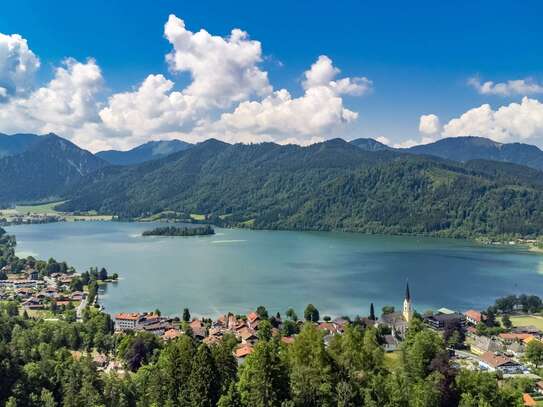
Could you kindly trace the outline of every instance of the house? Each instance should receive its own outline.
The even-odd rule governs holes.
[[[30,298],[23,302],[22,304],[25,309],[30,309],[28,310],[35,309],[41,309],[45,308],[41,300],[35,297],[30,297]]]
[[[528,325],[530,326],[521,326],[513,327],[511,331],[517,333],[528,333],[533,335],[540,336],[542,332],[536,327],[532,325]]]
[[[138,313],[119,313],[114,316],[115,320],[115,330],[120,331],[131,330],[135,330],[138,324],[138,321],[142,318],[142,314]]]
[[[190,324],[190,327],[193,333],[194,337],[199,339],[203,339],[207,336],[207,332],[206,328],[204,324],[201,320],[194,319]]]
[[[331,322],[322,322],[318,324],[318,329],[319,329],[326,332],[330,334],[336,334],[339,332],[338,327],[339,326]]]
[[[491,338],[483,336],[476,336],[474,344],[471,345],[471,352],[478,354],[483,354],[487,352],[497,352],[503,350],[503,345],[500,341],[495,338]]]
[[[502,355],[498,353],[489,352],[485,352],[481,357],[479,363],[480,367],[485,370],[494,371],[498,371],[505,374],[511,374],[520,373],[524,370],[523,366],[519,363],[506,356]]]
[[[77,291],[75,292],[74,292],[70,295],[70,299],[73,301],[81,301],[84,299],[85,295],[83,292]]]
[[[16,289],[16,293],[18,297],[25,299],[31,297],[34,291],[33,289],[24,287],[22,288],[20,288]]]
[[[240,337],[243,344],[247,344],[254,345],[258,340],[258,338],[255,331],[249,328],[243,328],[237,332],[238,336]]]
[[[180,330],[173,328],[169,328],[171,329],[166,330],[162,336],[162,339],[166,341],[174,340],[182,335],[181,331],[178,331]]]
[[[514,356],[521,356],[525,351],[525,346],[523,342],[519,341],[514,341],[506,345],[506,351],[508,354],[512,354]]]
[[[533,335],[526,333],[517,333],[511,332],[509,333],[501,333],[498,335],[500,339],[506,342],[523,341],[529,338],[533,338]]]
[[[543,395],[543,381],[539,381],[535,384],[537,392]]]
[[[238,362],[238,364],[242,364],[246,357],[252,353],[253,352],[253,348],[251,345],[247,344],[242,344],[237,347],[234,351],[234,355],[236,358]]]
[[[385,352],[394,352],[397,348],[398,344],[398,340],[392,335],[385,335],[384,338],[385,342],[384,347]]]
[[[208,336],[204,338],[203,339],[203,343],[204,343],[209,346],[212,345],[214,345],[218,343],[222,340],[220,336]]]
[[[476,311],[477,310],[470,309],[464,313],[466,320],[469,324],[476,325],[481,322],[482,322],[482,316],[480,312]]]
[[[459,325],[463,327],[465,324],[465,317],[461,314],[453,311],[452,313],[440,313],[424,317],[424,322],[429,325],[434,329],[441,330],[445,328],[447,324],[452,324]]]
[[[58,292],[56,288],[54,287],[48,287],[43,290],[39,293],[48,298],[55,298],[58,294]]]
[[[159,320],[154,322],[146,324],[141,327],[142,330],[146,332],[152,333],[158,336],[162,336],[166,331],[172,328],[171,324],[165,321],[161,321]]]
[[[38,271],[34,269],[29,269],[31,270],[27,270],[25,274],[26,274],[27,278],[27,279],[32,280],[37,280],[39,277],[39,273]]]
[[[139,324],[142,329],[145,325],[154,324],[155,324],[165,319],[166,318],[161,318],[161,316],[156,313],[152,312],[150,313],[143,313],[138,321],[138,326]]]
[[[259,324],[260,324],[261,320],[260,316],[255,312],[249,312],[251,313],[247,314],[247,322],[250,328],[255,329],[257,329]]]

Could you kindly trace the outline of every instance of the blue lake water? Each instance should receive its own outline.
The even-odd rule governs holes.
[[[159,308],[163,314],[179,314],[185,306],[195,315],[215,316],[228,311],[243,313],[263,303],[273,313],[292,307],[301,315],[306,304],[314,303],[324,316],[367,315],[371,301],[379,309],[388,303],[400,308],[403,297],[405,282],[409,279],[414,306],[419,312],[444,307],[460,310],[487,307],[496,297],[508,294],[530,293],[543,296],[543,256],[518,247],[491,247],[460,240],[411,237],[372,236],[344,233],[263,231],[216,228],[216,235],[197,237],[142,237],[141,232],[155,225],[136,223],[101,222],[76,222],[39,225],[24,225],[7,228],[9,232],[17,236],[17,254],[68,261],[81,272],[92,266],[106,267],[110,273],[117,273],[122,277],[118,283],[109,285],[99,299],[108,312],[153,310]]]

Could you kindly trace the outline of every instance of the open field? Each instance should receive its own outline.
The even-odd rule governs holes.
[[[0,209],[0,213],[4,216],[10,216],[31,214],[36,215],[55,215],[64,217],[68,221],[110,221],[114,217],[111,215],[102,215],[92,211],[85,213],[75,215],[70,213],[61,212],[54,209],[55,206],[66,201],[57,201],[42,204],[30,205],[18,205],[13,209]]]
[[[30,213],[39,214],[59,214],[59,212],[53,209],[55,205],[56,206],[66,201],[57,201],[43,204],[35,205],[17,205],[15,209],[17,213],[22,214]]]
[[[512,324],[513,322],[513,326],[525,326],[532,325],[536,327],[541,330],[543,330],[543,317],[541,316],[512,316],[510,317]]]

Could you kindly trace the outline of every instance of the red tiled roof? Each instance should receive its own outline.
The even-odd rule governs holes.
[[[511,362],[513,360],[508,357],[501,355],[497,355],[491,352],[486,352],[481,356],[481,360],[490,366],[494,368],[496,368]]]
[[[179,330],[172,328],[168,330],[162,335],[162,338],[165,340],[171,340],[181,336],[181,332]]]
[[[481,313],[475,310],[469,310],[465,312],[464,315],[469,318],[472,319],[477,322],[481,322],[482,318]]]
[[[202,321],[197,319],[195,319],[191,321],[190,325],[193,330],[203,328],[204,325]]]
[[[135,321],[139,319],[141,315],[142,314],[136,313],[118,313],[120,314],[115,314],[115,319],[122,320],[128,320]]]
[[[253,336],[256,336],[256,332],[250,329],[245,327],[246,328],[243,328],[238,332],[241,338],[245,340]]]
[[[236,358],[240,358],[245,357],[252,353],[253,351],[253,347],[249,345],[242,345],[236,349],[234,353]]]
[[[255,312],[250,312],[247,316],[249,322],[253,322],[259,318],[258,314]]]
[[[533,338],[533,336],[529,334],[525,333],[500,333],[499,336],[502,339],[506,341],[512,341],[516,340],[523,341],[529,338]]]

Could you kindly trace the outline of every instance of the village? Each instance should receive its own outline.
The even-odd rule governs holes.
[[[484,327],[486,312],[471,309],[463,312],[442,308],[433,313],[417,314],[414,310],[409,287],[407,284],[402,312],[396,312],[393,307],[385,307],[383,314],[377,319],[372,310],[368,317],[357,317],[353,320],[347,317],[330,318],[326,316],[321,320],[315,307],[311,303],[305,311],[303,320],[298,318],[291,308],[283,319],[279,313],[271,317],[263,306],[244,315],[224,314],[215,320],[190,318],[188,310],[184,311],[182,319],[162,316],[158,313],[119,313],[114,316],[116,334],[122,335],[131,332],[147,332],[156,335],[166,342],[173,340],[183,335],[189,335],[208,345],[218,343],[228,335],[235,337],[238,343],[233,352],[238,364],[242,364],[253,351],[263,328],[287,347],[294,342],[296,335],[304,324],[310,323],[323,333],[325,345],[329,344],[334,335],[342,335],[348,323],[358,325],[362,328],[377,328],[387,360],[395,361],[401,356],[401,348],[410,324],[416,318],[427,327],[440,333],[448,346],[453,367],[486,372],[494,372],[504,379],[521,377],[533,381],[533,391],[524,395],[525,406],[535,406],[543,400],[543,381],[538,373],[539,363],[543,364],[543,353],[539,356],[540,362],[529,353],[529,347],[535,345],[543,349],[543,330],[533,325],[515,326],[508,329],[500,328],[490,335]],[[519,321],[542,318],[534,315],[524,315]]]

